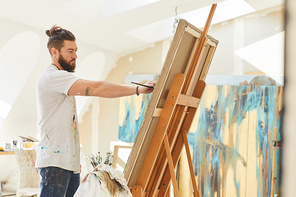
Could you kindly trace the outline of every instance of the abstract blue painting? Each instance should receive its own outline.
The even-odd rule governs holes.
[[[275,132],[277,132],[277,139],[281,140],[282,96],[283,86],[259,86],[253,85],[231,86],[222,86],[208,85],[205,90],[188,136],[189,144],[191,149],[193,164],[199,190],[201,196],[214,196],[249,197],[247,196],[267,197],[271,195],[271,184],[273,179],[272,175],[273,167],[273,152],[276,152],[274,172],[275,177],[279,177],[280,153],[279,149],[273,149],[272,142],[274,139]],[[119,128],[119,140],[126,142],[134,142],[140,126],[145,114],[151,95],[143,95],[140,101],[135,101],[135,96],[123,102],[121,107],[124,111]],[[180,181],[186,182],[190,186],[189,174],[183,179],[185,170],[180,167]],[[277,178],[275,184],[273,191],[279,190],[279,182]],[[192,196],[192,191],[185,195]]]

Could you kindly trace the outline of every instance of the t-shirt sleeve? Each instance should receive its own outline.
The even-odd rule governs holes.
[[[49,92],[55,93],[59,93],[67,95],[68,92],[71,86],[80,78],[74,75],[73,74],[63,70],[59,70],[57,71],[51,72],[48,76],[47,80],[46,80],[48,84],[47,87]]]

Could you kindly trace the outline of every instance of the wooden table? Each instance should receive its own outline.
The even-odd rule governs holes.
[[[14,155],[16,153],[13,151],[0,151],[0,155]]]

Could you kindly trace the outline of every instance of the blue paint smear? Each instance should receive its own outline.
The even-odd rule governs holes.
[[[143,97],[143,101],[142,99],[140,114],[138,119],[135,119],[135,106],[133,96],[131,103],[128,103],[128,101],[126,101],[125,106],[125,114],[124,121],[122,126],[119,126],[119,140],[123,141],[124,142],[134,142],[135,140],[146,112],[148,105],[150,101],[151,97],[152,94],[144,94]]]

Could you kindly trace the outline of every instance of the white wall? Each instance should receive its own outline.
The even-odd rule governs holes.
[[[272,9],[264,10],[257,13],[248,15],[232,20],[219,24],[212,26],[209,31],[209,35],[210,35],[219,40],[219,43],[214,57],[209,71],[208,75],[240,75],[249,74],[262,71],[253,65],[236,55],[235,51],[243,48],[284,31],[284,8],[281,6]],[[266,58],[263,53],[267,50],[262,46],[262,58]],[[268,50],[277,52],[276,49],[269,48]],[[271,65],[266,65],[270,68]],[[283,62],[282,65],[278,65],[283,67]],[[280,55],[283,56],[283,53]]]

